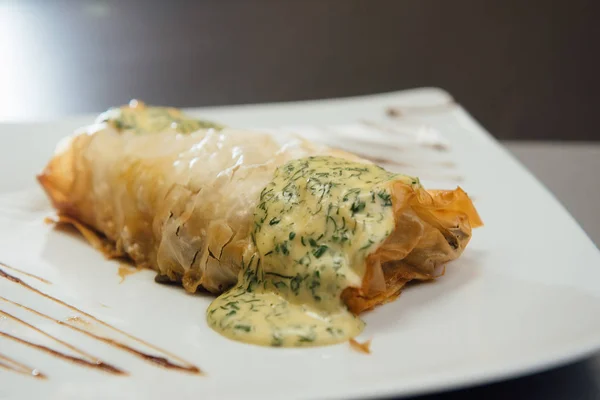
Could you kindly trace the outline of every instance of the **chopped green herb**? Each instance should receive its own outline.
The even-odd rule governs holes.
[[[307,335],[299,335],[298,342],[303,343],[310,342],[314,342],[316,339],[316,335],[314,331],[310,331]]]
[[[323,245],[322,245],[313,251],[313,255],[317,258],[319,258],[327,251],[328,247],[329,246]]]
[[[362,211],[365,207],[365,202],[363,201],[357,200],[352,204],[351,208],[352,214],[353,215]]]
[[[283,345],[283,338],[282,338],[280,333],[276,332],[274,332],[272,336],[271,346],[275,347],[279,347]]]
[[[392,206],[391,194],[385,191],[381,191],[376,195],[384,202],[384,206]]]
[[[296,296],[297,294],[298,296],[299,292],[300,285],[303,279],[302,278],[300,275],[296,275],[295,277],[291,279],[290,283],[290,287],[292,291]]]
[[[252,328],[250,325],[248,325],[236,324],[235,326],[234,324],[234,329],[241,330],[246,332],[250,332]]]
[[[370,239],[369,239],[367,243],[358,250],[363,250],[368,248],[375,242]]]

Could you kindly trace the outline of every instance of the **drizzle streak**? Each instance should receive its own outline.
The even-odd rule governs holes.
[[[39,379],[46,379],[47,376],[39,371],[38,369],[32,368],[9,357],[5,355],[0,353],[0,367],[7,370]]]
[[[36,343],[30,342],[26,340],[1,331],[0,332],[0,336],[4,337],[44,352],[56,357],[72,362],[79,365],[99,369],[112,374],[121,375],[126,374],[125,372],[111,365],[101,361],[95,362],[91,362],[82,358],[74,357],[42,345]]]
[[[82,325],[89,325],[90,323],[86,320],[78,316],[71,316],[67,318],[66,317],[66,321]],[[0,299],[11,303],[23,308],[28,309],[34,312],[34,310],[26,307],[22,305],[11,301],[0,296]]]
[[[177,364],[165,357],[158,356],[145,353],[112,339],[100,336],[76,326],[70,324],[64,321],[56,320],[49,316],[38,311],[14,302],[3,297],[0,297],[3,300],[32,312],[41,317],[52,320],[57,323],[82,333],[88,336],[130,353],[156,365],[166,368],[196,374],[200,374],[201,370],[196,366],[171,353],[117,328],[63,301],[45,293],[21,280],[21,279],[7,273],[0,268],[0,277],[4,278],[15,283],[71,310],[77,312],[98,323],[137,342],[169,357],[177,361]]]
[[[0,262],[0,266],[13,271],[24,275],[38,280],[46,284],[52,284],[51,282],[46,279],[30,273],[21,270],[10,266],[2,262]]]
[[[51,335],[37,327],[3,310],[0,310],[0,314],[4,315],[9,318],[21,324],[26,326],[31,329],[53,340],[62,345],[79,354],[91,359],[95,361],[100,361],[88,353],[66,342]],[[3,297],[2,300],[6,300]],[[10,302],[14,304],[16,303]]]
[[[121,349],[160,366],[167,368],[185,371],[192,372],[200,372],[199,370],[195,371],[190,370],[188,371],[189,367],[182,366],[171,362],[167,358],[144,353],[138,350],[117,341],[93,333],[64,321],[55,319],[41,312],[0,296],[0,300],[8,302],[48,320],[50,320],[58,324],[69,328],[90,337],[108,344],[114,347]],[[89,323],[86,321],[81,319],[78,321],[84,321],[85,325]],[[38,330],[37,328],[33,327],[31,328]]]

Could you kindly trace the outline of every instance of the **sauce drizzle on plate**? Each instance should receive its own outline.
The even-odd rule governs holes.
[[[2,262],[0,262],[0,266],[2,267],[18,273],[35,279],[46,284],[52,284],[49,280],[27,272],[13,267],[6,264]]]
[[[41,379],[46,379],[46,375],[42,373],[36,368],[32,368],[9,357],[5,355],[0,353],[0,368],[15,372],[21,374],[30,376],[34,378]]]
[[[102,342],[124,351],[153,364],[164,368],[194,374],[201,374],[201,370],[196,366],[171,353],[111,325],[59,299],[45,293],[0,268],[0,277],[17,284],[41,296],[80,314],[90,320],[151,349],[160,355],[146,353],[112,338],[101,336],[91,332],[82,327],[73,325],[68,318],[67,321],[58,320],[39,311],[1,296],[0,300],[16,306],[45,319],[49,320]],[[126,373],[120,369],[102,361],[70,344],[52,336],[32,325],[0,309],[1,314],[38,332],[52,339],[83,356],[84,358],[74,357],[39,344],[33,343],[5,332],[0,331],[0,336],[34,348],[59,358],[71,361],[79,365],[97,368],[110,373],[122,375]]]

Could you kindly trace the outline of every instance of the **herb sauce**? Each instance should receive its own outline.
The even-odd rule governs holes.
[[[200,129],[223,129],[223,126],[209,121],[193,119],[182,113],[179,109],[167,107],[150,107],[141,102],[133,99],[128,106],[116,108],[111,108],[99,116],[98,122],[107,122],[111,124],[121,131],[132,131],[138,134],[147,133],[158,133],[171,129],[184,134],[194,132]]]
[[[382,244],[393,230],[395,225],[390,188],[393,182],[399,180],[412,185],[419,185],[418,180],[388,172],[375,165],[358,163],[339,158],[320,156],[290,161],[277,169],[272,180],[262,191],[255,211],[251,242],[236,286],[213,301],[207,311],[208,324],[216,331],[229,338],[254,344],[286,347],[324,345],[346,341],[362,332],[364,323],[347,309],[339,297],[346,287],[360,287],[365,274],[366,258]]]

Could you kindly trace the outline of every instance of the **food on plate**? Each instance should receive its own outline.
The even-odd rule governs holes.
[[[190,293],[201,287],[220,296],[207,309],[208,324],[226,337],[246,342],[274,346],[322,345],[340,342],[359,335],[364,325],[358,314],[396,298],[405,284],[412,280],[430,280],[443,274],[445,264],[461,255],[471,237],[471,229],[482,223],[468,195],[459,188],[449,191],[426,191],[417,178],[392,173],[354,155],[293,137],[276,137],[268,134],[227,128],[214,123],[189,118],[174,108],[147,107],[139,101],[103,114],[97,121],[64,141],[38,179],[49,196],[62,221],[73,224],[95,246],[111,257],[129,257],[137,266],[155,269],[159,281],[180,282]]]

